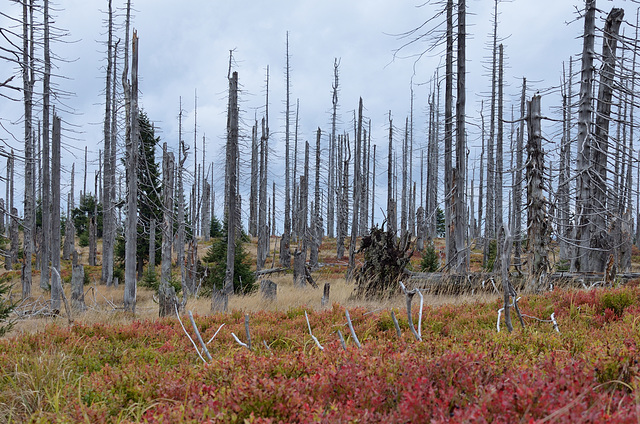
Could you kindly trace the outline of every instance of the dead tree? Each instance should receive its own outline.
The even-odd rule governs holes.
[[[497,109],[497,136],[495,142],[495,188],[494,192],[495,196],[495,227],[496,231],[502,229],[503,225],[503,169],[504,153],[503,149],[504,139],[503,108],[503,89],[504,81],[503,58],[503,44],[498,45],[498,56]],[[500,269],[501,255],[496,254],[494,265],[494,270]],[[497,243],[497,249],[503,245],[502,241],[499,237]]]
[[[468,251],[465,244],[468,225],[466,217],[466,140],[465,123],[466,87],[465,83],[466,79],[466,0],[458,0],[457,66],[457,87],[456,110],[456,157],[455,188],[453,194],[455,206],[452,216],[455,240],[455,247],[454,251],[456,256],[455,265],[456,273],[466,273],[468,266]]]
[[[60,157],[61,135],[61,121],[59,117],[54,114],[53,118],[52,137],[52,161],[51,165],[52,200],[51,204],[52,210],[51,222],[52,236],[51,241],[52,245],[51,264],[53,271],[51,277],[51,309],[55,311],[60,311],[61,299],[62,295],[61,291],[60,270],[60,239],[61,235],[60,230]]]
[[[167,151],[167,143],[163,144],[163,164],[162,168],[163,176],[163,214],[162,237],[162,248],[161,279],[159,293],[159,314],[161,317],[174,313],[173,308],[175,300],[175,292],[172,293],[172,287],[170,283],[171,277],[171,258],[173,230],[174,191],[175,171],[174,169],[175,165],[174,153]]]
[[[238,74],[235,70],[229,80],[229,98],[227,128],[226,161],[226,169],[228,173],[225,179],[228,184],[226,189],[227,207],[226,213],[227,217],[227,248],[226,267],[223,293],[228,296],[234,293],[234,278],[236,235],[236,231],[237,225],[236,220],[237,182],[236,165],[238,157]]]
[[[72,257],[72,267],[71,290],[71,306],[74,311],[79,312],[84,312],[86,309],[84,298],[84,279],[85,275],[84,266],[78,262],[78,253],[74,250]]]
[[[514,255],[514,259],[517,267],[521,266],[522,240],[522,180],[523,158],[524,130],[524,124],[526,113],[525,107],[526,103],[526,78],[523,78],[522,85],[521,102],[520,107],[521,115],[520,126],[517,139],[516,156],[516,165],[514,187],[514,200],[515,228],[513,232],[515,238]]]
[[[445,227],[446,229],[445,238],[446,264],[451,263],[455,253],[455,235],[453,232],[452,217],[453,201],[453,131],[453,56],[454,46],[453,23],[453,0],[447,0],[446,13],[446,48],[445,71],[445,120],[444,127],[445,131],[444,138],[444,196]]]
[[[185,263],[185,208],[186,208],[184,192],[184,165],[187,158],[188,149],[182,137],[182,114],[181,97],[180,99],[180,111],[178,116],[179,120],[179,146],[177,170],[176,169],[177,179],[176,190],[177,194],[175,198],[177,201],[177,216],[176,220],[177,226],[176,236],[174,249],[176,253],[176,260],[177,264],[180,269],[180,279],[182,290],[187,290],[186,278]]]
[[[591,137],[590,132],[593,77],[594,71],[593,64],[595,52],[595,22],[596,0],[587,0],[585,7],[585,18],[583,42],[581,78],[577,142],[577,184],[575,240],[578,245],[572,261],[571,270],[580,272],[590,270],[588,262],[588,252],[590,240],[589,223],[592,217],[592,207],[590,197],[591,179],[590,172],[591,150]]]
[[[363,103],[361,97],[359,101],[357,127],[357,131],[355,143],[354,175],[353,180],[353,210],[351,230],[351,237],[349,249],[349,265],[347,277],[347,281],[352,280],[355,267],[356,244],[359,231],[359,226],[360,194],[361,186],[360,171],[362,136],[362,123]]]
[[[131,90],[130,94],[131,102],[130,122],[131,130],[130,138],[127,139],[127,156],[126,160],[127,172],[127,215],[125,233],[125,274],[124,307],[127,312],[135,313],[137,284],[136,277],[137,223],[137,164],[139,132],[138,127],[138,41],[137,32],[134,30],[132,40],[132,51]]]
[[[43,86],[43,106],[42,117],[43,121],[42,159],[42,179],[41,183],[42,197],[42,250],[41,254],[42,258],[41,274],[40,279],[40,288],[44,290],[49,289],[49,272],[48,268],[51,255],[51,250],[50,246],[51,238],[51,194],[50,171],[49,144],[50,146],[50,101],[51,89],[50,85],[51,73],[50,36],[49,1],[44,0],[44,63]]]
[[[280,265],[286,268],[290,268],[290,256],[291,220],[291,194],[290,155],[290,85],[289,42],[289,34],[287,30],[286,37],[286,95],[285,126],[285,182],[284,229],[280,246]]]
[[[337,236],[336,240],[337,250],[337,258],[341,260],[344,256],[344,251],[345,247],[344,242],[347,236],[348,208],[349,167],[349,163],[351,159],[351,152],[348,137],[343,135],[338,137],[339,141],[339,146],[338,161],[342,163],[342,170],[341,174],[342,180],[340,185],[337,190],[340,195],[337,204],[338,211],[337,222]],[[342,151],[345,147],[348,151],[342,162]]]
[[[268,219],[267,214],[267,148],[268,150],[265,120],[263,117],[262,122],[262,134],[260,142],[260,177],[259,200],[258,225],[257,265],[257,270],[260,270],[264,268],[266,260],[268,248],[268,236],[267,223]]]
[[[258,183],[260,166],[258,162],[259,152],[259,148],[257,136],[258,126],[257,119],[252,127],[251,148],[251,166],[250,189],[249,207],[250,211],[249,216],[249,227],[248,225],[249,234],[253,237],[257,237],[258,229]]]
[[[33,250],[33,234],[35,219],[34,164],[33,144],[34,140],[32,121],[34,76],[33,38],[33,3],[30,7],[26,0],[22,2],[23,7],[22,26],[23,31],[22,38],[22,60],[20,64],[23,82],[24,114],[24,140],[25,148],[24,152],[25,164],[24,220],[23,225],[23,253],[24,261],[22,275],[22,298],[26,299],[31,295],[32,275],[31,263]],[[31,7],[31,14],[28,12]]]
[[[602,58],[603,62],[598,89],[597,106],[591,158],[591,200],[594,213],[589,222],[590,243],[589,256],[590,271],[604,271],[613,245],[609,231],[607,219],[610,212],[607,203],[608,196],[607,181],[607,169],[609,134],[609,127],[615,72],[617,42],[619,29],[624,15],[624,10],[619,8],[613,8],[607,17],[604,28],[604,37]]]
[[[528,132],[526,178],[527,178],[528,230],[528,244],[530,269],[528,287],[530,291],[536,292],[542,290],[549,268],[549,261],[548,257],[550,226],[546,208],[546,203],[544,195],[544,154],[542,150],[541,109],[540,96],[535,95],[528,104],[528,114],[527,118]]]
[[[207,242],[210,240],[210,230],[211,218],[210,205],[211,187],[207,180],[203,178],[202,185],[202,232],[204,241]]]
[[[327,232],[329,238],[333,238],[335,234],[334,230],[335,226],[336,206],[336,201],[340,202],[340,198],[337,187],[340,182],[340,172],[341,160],[336,161],[336,156],[338,148],[336,137],[337,114],[338,100],[339,74],[338,73],[340,61],[336,58],[334,60],[334,79],[332,85],[332,104],[331,133],[329,147],[329,171],[327,197]]]
[[[320,215],[320,147],[321,131],[319,127],[317,130],[316,145],[315,178],[314,201],[312,215],[312,221],[310,231],[310,255],[309,266],[313,269],[317,268],[318,264],[318,254],[322,237],[322,227],[320,223],[321,218]]]
[[[397,230],[396,207],[395,200],[392,195],[393,191],[393,122],[391,116],[391,112],[390,110],[388,115],[389,125],[389,142],[388,147],[387,182],[387,228],[389,232],[396,234]]]

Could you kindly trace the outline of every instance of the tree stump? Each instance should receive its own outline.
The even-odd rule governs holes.
[[[75,250],[72,255],[73,257],[72,275],[71,284],[71,304],[73,311],[82,312],[86,311],[86,307],[84,299],[84,280],[85,274],[83,265],[78,263],[78,254]]]
[[[228,308],[228,294],[225,293],[214,288],[212,294],[212,312],[227,312]]]
[[[277,296],[277,284],[270,280],[267,279],[260,281],[260,292],[264,300],[272,302],[276,300]]]
[[[330,289],[330,283],[325,283],[324,286],[323,292],[323,296],[321,300],[321,307],[323,307],[323,308],[328,305],[329,301]]]

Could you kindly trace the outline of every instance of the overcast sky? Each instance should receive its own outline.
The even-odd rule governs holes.
[[[214,161],[214,176],[223,176],[220,153],[225,135],[229,50],[234,50],[234,69],[240,74],[243,132],[249,135],[254,116],[263,117],[266,67],[270,66],[270,125],[273,152],[269,180],[283,189],[284,102],[285,39],[289,30],[292,111],[300,99],[300,141],[314,141],[317,126],[323,130],[323,149],[328,143],[334,58],[340,58],[340,131],[352,131],[352,118],[360,97],[364,99],[365,115],[372,120],[372,143],[378,144],[379,183],[386,188],[386,159],[389,109],[399,134],[410,107],[410,81],[414,81],[414,152],[424,147],[429,82],[437,67],[445,61],[439,48],[416,63],[413,58],[393,58],[393,51],[403,44],[395,35],[420,25],[441,10],[441,5],[415,6],[423,2],[388,0],[306,0],[288,1],[134,0],[135,15],[132,24],[139,36],[140,104],[154,123],[159,135],[173,150],[177,148],[179,100],[182,95],[184,138],[191,145],[194,138],[194,92],[198,99],[197,122],[198,156],[201,162],[202,135],[206,135],[207,162]],[[59,0],[55,14],[56,26],[69,32],[68,38],[51,46],[57,55],[69,61],[58,63],[57,73],[66,77],[55,80],[61,89],[74,94],[57,105],[65,124],[63,165],[67,173],[76,162],[76,191],[81,190],[84,147],[89,146],[90,176],[97,167],[98,150],[102,148],[102,122],[104,111],[105,22],[107,1]],[[559,85],[563,62],[580,53],[583,21],[573,22],[584,5],[578,0],[516,0],[499,4],[499,36],[504,39],[507,68],[505,74],[508,112],[519,94],[521,78],[526,76],[535,91]],[[478,130],[480,101],[491,89],[486,65],[492,24],[493,2],[488,0],[468,0],[467,83],[467,118],[472,162],[476,156],[474,147],[480,145]],[[21,105],[0,98],[0,122],[20,139]],[[635,5],[627,1],[598,1],[604,14],[614,5],[626,7],[626,19],[635,22]],[[558,92],[542,96],[543,107],[561,104]],[[0,138],[11,147],[23,147],[9,133],[0,128]],[[0,80],[19,70],[0,61]],[[19,17],[20,9],[5,2],[4,12]],[[117,0],[113,6],[119,8],[117,21],[122,23],[124,0]],[[427,48],[427,41],[406,51],[408,55]],[[414,179],[419,181],[418,161],[414,160]],[[382,189],[376,195],[379,204],[386,203]],[[222,186],[219,178],[214,189],[221,193]],[[0,19],[3,28],[12,25],[5,19]],[[2,159],[0,173],[6,167]],[[121,27],[118,37],[125,37]],[[547,130],[550,139],[554,130]]]

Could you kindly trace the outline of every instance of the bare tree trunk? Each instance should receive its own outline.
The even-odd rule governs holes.
[[[176,252],[176,260],[177,264],[180,269],[180,277],[181,287],[184,293],[188,288],[186,281],[185,260],[185,208],[186,208],[184,192],[184,165],[187,158],[187,148],[182,137],[182,115],[181,98],[180,100],[179,125],[179,147],[177,173],[177,196],[175,197],[178,203],[177,208],[177,227],[176,242],[174,248]]]
[[[354,163],[353,192],[353,210],[351,230],[351,237],[349,249],[349,265],[347,277],[347,281],[352,280],[355,267],[355,258],[357,237],[359,232],[359,216],[361,195],[360,193],[361,187],[360,172],[362,136],[362,120],[363,106],[362,97],[359,100],[356,142],[355,150],[356,152]]]
[[[259,150],[257,135],[258,124],[257,120],[252,128],[251,161],[251,180],[249,204],[250,208],[249,221],[249,234],[254,237],[256,237],[258,233],[258,183],[260,166],[258,162]]]
[[[338,136],[340,146],[338,149],[338,161],[342,163],[343,169],[341,175],[342,181],[338,190],[340,197],[338,203],[338,222],[337,226],[338,232],[336,243],[337,243],[337,258],[341,260],[344,256],[344,241],[347,235],[348,205],[349,166],[351,156],[349,147],[348,140],[345,142],[345,136]],[[348,156],[342,162],[342,153],[343,145],[345,145],[349,150]]]
[[[521,102],[520,106],[521,116],[520,127],[517,139],[516,156],[516,167],[514,187],[514,192],[515,204],[514,202],[515,225],[514,238],[515,236],[514,257],[516,265],[519,268],[521,264],[522,242],[522,184],[523,156],[524,132],[524,128],[526,96],[526,78],[523,78],[522,85]]]
[[[373,167],[372,175],[371,196],[371,221],[370,228],[373,228],[375,223],[374,219],[375,213],[375,198],[376,176],[376,146],[374,143],[373,150],[373,161],[372,159]]]
[[[42,206],[42,250],[41,254],[42,260],[40,284],[40,288],[44,290],[49,289],[49,265],[51,254],[51,199],[50,166],[49,150],[50,140],[50,96],[51,92],[50,83],[51,74],[50,41],[49,0],[44,0],[44,64],[43,87],[43,109],[42,113],[43,117],[42,167]]]
[[[318,254],[322,237],[322,226],[320,222],[320,147],[321,131],[319,127],[317,130],[316,145],[315,180],[314,197],[313,218],[311,226],[311,235],[310,258],[309,264],[312,269],[318,268]]]
[[[9,227],[10,229],[10,243],[11,245],[9,253],[6,258],[5,267],[7,270],[11,270],[14,264],[18,261],[19,241],[19,233],[18,212],[16,208],[12,208],[11,211],[10,218],[11,222]]]
[[[340,196],[338,188],[338,184],[340,184],[340,173],[341,161],[339,158],[336,164],[337,144],[336,135],[337,115],[338,97],[339,75],[338,76],[339,62],[337,58],[334,61],[334,80],[332,84],[332,121],[329,155],[329,175],[327,199],[327,223],[328,237],[332,239],[335,235],[334,231],[335,225],[336,207],[335,209],[336,201],[340,202]]]
[[[453,216],[452,212],[454,200],[453,195],[453,187],[454,183],[453,178],[453,49],[454,45],[453,32],[453,0],[447,0],[446,17],[447,21],[446,34],[445,89],[445,112],[444,163],[444,183],[445,193],[444,200],[445,224],[446,232],[445,236],[446,250],[446,263],[449,264],[455,256],[455,235],[453,232],[452,220]]]
[[[87,309],[84,300],[84,279],[85,273],[83,265],[78,263],[78,254],[75,250],[73,253],[71,288],[71,306],[74,311],[83,312]]]
[[[455,240],[454,252],[456,256],[455,268],[458,273],[466,273],[468,266],[468,251],[465,244],[468,225],[466,217],[466,141],[465,122],[466,88],[465,84],[466,76],[466,9],[465,0],[458,0],[457,71],[456,125],[456,163],[454,199],[455,205],[455,210],[452,216]]]
[[[495,179],[495,229],[497,231],[503,227],[503,188],[504,154],[503,145],[504,141],[503,114],[503,87],[504,83],[503,56],[503,44],[498,45],[498,82],[497,105],[497,124],[496,155],[495,162],[496,166]],[[502,268],[500,263],[502,255],[497,253],[494,265],[494,270],[498,270]],[[496,252],[503,246],[503,240],[498,238]]]
[[[25,174],[24,214],[23,231],[23,253],[24,261],[22,275],[22,298],[25,299],[31,296],[32,274],[31,264],[33,248],[33,244],[34,196],[34,165],[32,120],[33,96],[33,81],[32,77],[33,65],[33,57],[30,53],[33,46],[33,40],[30,36],[29,28],[33,29],[33,21],[29,22],[29,6],[26,0],[23,0],[23,38],[22,61],[21,65],[23,81],[24,110]]]
[[[484,101],[481,101],[481,109],[480,113],[481,121],[481,144],[480,165],[478,195],[477,225],[478,227],[478,236],[481,236],[483,240],[483,244],[485,244],[485,232],[482,232],[483,218],[483,206],[484,174],[485,141],[485,121],[483,113],[484,107]],[[486,263],[486,258],[483,257],[483,263]],[[484,249],[485,253],[486,249]]]
[[[124,301],[124,309],[135,314],[137,284],[136,277],[137,221],[137,192],[138,188],[137,179],[137,161],[139,136],[138,129],[138,41],[137,32],[133,31],[132,43],[131,98],[131,133],[130,137],[127,141],[127,172],[128,176],[127,185],[128,190],[127,195],[127,212],[125,246],[125,278]]]
[[[202,188],[202,232],[204,241],[207,242],[210,240],[210,228],[211,220],[210,205],[211,187],[204,177],[202,183],[203,187]]]
[[[175,161],[173,153],[167,151],[167,143],[163,144],[163,214],[162,237],[162,249],[161,278],[159,294],[159,316],[166,316],[175,312],[167,309],[173,306],[173,300],[169,298],[175,293],[171,293],[170,283],[171,277],[171,252],[173,232],[173,214],[174,206],[173,195],[174,191]]]
[[[227,171],[229,174],[226,179],[228,183],[227,188],[227,252],[225,278],[223,293],[228,296],[234,293],[234,275],[236,236],[236,215],[237,185],[236,164],[238,155],[238,74],[235,70],[229,80],[229,100],[227,130],[226,158],[227,162]]]
[[[287,30],[286,39],[286,100],[285,123],[285,202],[284,229],[280,247],[280,265],[286,268],[290,268],[290,250],[289,252],[291,233],[291,195],[290,154],[290,76],[289,53],[289,34]]]
[[[407,116],[405,123],[405,128],[402,149],[402,183],[401,206],[401,237],[403,240],[406,236],[408,225],[407,218],[408,220],[408,186],[407,188],[408,180],[408,129],[409,121]]]
[[[528,132],[527,154],[528,154],[526,175],[527,179],[528,229],[528,244],[530,269],[528,287],[531,292],[538,292],[543,288],[549,267],[548,255],[550,230],[544,194],[544,154],[542,150],[541,109],[540,95],[535,95],[529,103],[527,120]]]
[[[590,132],[592,108],[591,110],[592,98],[593,76],[594,72],[593,63],[595,51],[595,22],[596,0],[586,0],[582,60],[577,143],[577,184],[575,240],[578,245],[570,270],[580,272],[592,269],[588,263],[588,252],[590,240],[590,227],[589,223],[592,218],[592,210],[590,196],[591,178],[590,174],[591,152],[592,143]]]
[[[613,8],[606,19],[604,30],[603,53],[603,66],[600,76],[593,146],[591,153],[591,159],[593,176],[591,180],[591,201],[593,205],[594,214],[590,220],[590,239],[589,262],[590,270],[599,272],[604,271],[609,255],[613,247],[611,238],[608,232],[607,219],[611,205],[607,206],[607,169],[609,126],[615,71],[616,53],[618,33],[624,14],[623,9]]]
[[[388,119],[389,121],[389,141],[388,150],[387,187],[387,229],[392,234],[396,234],[397,230],[397,223],[395,211],[395,201],[393,198],[393,122],[391,116],[391,111],[389,111]]]
[[[265,265],[267,253],[265,246],[268,246],[267,218],[267,165],[266,161],[267,149],[267,138],[265,124],[265,120],[263,117],[262,124],[262,134],[260,142],[260,177],[259,200],[258,227],[257,263],[257,270],[263,269]]]
[[[62,287],[60,279],[60,241],[61,236],[60,223],[60,170],[61,122],[60,118],[54,114],[53,117],[52,140],[52,161],[51,165],[52,187],[52,215],[51,226],[52,234],[51,243],[52,247],[51,256],[51,267],[55,270],[51,275],[51,307],[53,311],[60,311],[62,293],[60,291]]]

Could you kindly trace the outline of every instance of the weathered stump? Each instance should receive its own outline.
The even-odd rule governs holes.
[[[276,300],[277,296],[277,284],[270,280],[266,279],[260,281],[260,292],[264,300],[272,302]]]

